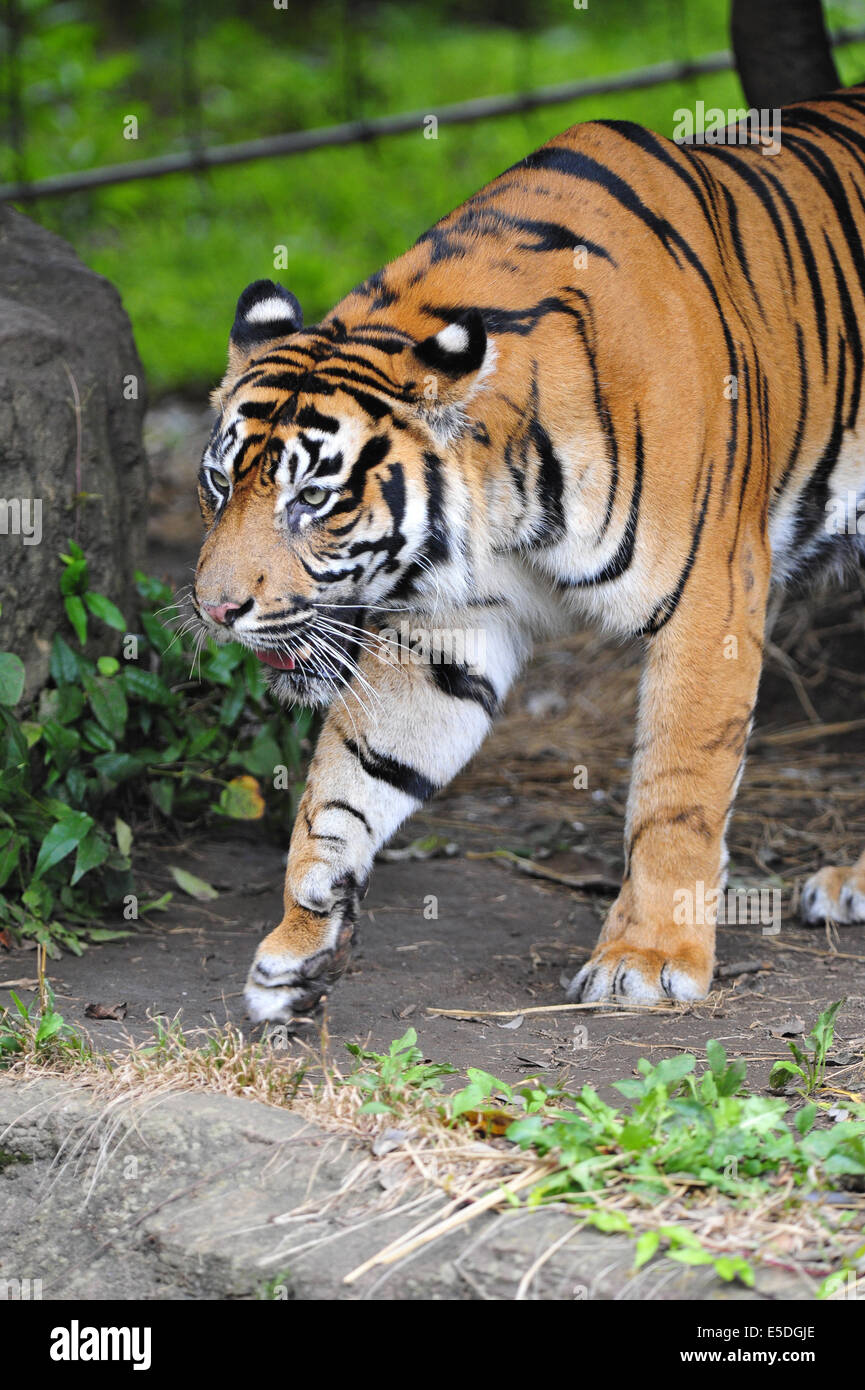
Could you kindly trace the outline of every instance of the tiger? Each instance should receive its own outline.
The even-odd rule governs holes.
[[[679,143],[623,119],[581,122],[514,164],[344,297],[320,322],[306,328],[296,296],[270,278],[252,282],[238,298],[224,379],[211,398],[217,415],[197,480],[205,528],[192,604],[206,634],[256,652],[277,702],[322,708],[322,725],[290,839],[281,920],[256,949],[244,995],[254,1022],[311,1023],[345,969],[374,858],[407,818],[447,785],[478,749],[538,639],[555,640],[582,624],[643,642],[644,656],[624,833],[624,874],[593,953],[567,987],[570,1001],[626,1000],[639,1005],[705,999],[713,979],[717,912],[682,921],[680,889],[697,887],[717,902],[727,877],[726,835],[754,717],[770,594],[861,558],[860,504],[865,498],[862,330],[865,312],[865,85],[783,108],[777,153],[756,142]],[[865,922],[865,854],[854,866],[820,866],[800,893],[804,922]],[[411,660],[402,629],[482,634],[483,659]]]

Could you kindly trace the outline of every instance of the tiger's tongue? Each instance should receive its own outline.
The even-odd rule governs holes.
[[[255,653],[259,660],[277,669],[284,670],[293,670],[295,666],[295,662],[293,657],[289,655],[281,655],[271,650],[261,649],[257,649]]]

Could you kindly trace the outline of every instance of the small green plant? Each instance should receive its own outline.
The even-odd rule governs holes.
[[[178,601],[169,586],[139,573],[136,580],[142,608],[137,630],[128,631],[123,615],[107,597],[90,590],[86,556],[73,541],[62,559],[61,590],[71,631],[53,637],[49,681],[33,706],[21,708],[26,673],[17,654],[0,652],[0,923],[19,937],[35,937],[54,957],[63,949],[79,954],[88,941],[105,941],[127,934],[127,921],[165,907],[171,896],[138,901],[132,867],[132,844],[142,821],[201,818],[260,819],[269,805],[272,815],[291,822],[300,786],[301,743],[312,721],[307,711],[295,717],[272,708],[260,664],[253,653],[235,644],[194,646],[192,638],[175,628],[181,619]],[[194,659],[198,680],[189,670]]]
[[[0,1067],[23,1058],[40,1061],[57,1060],[59,1056],[66,1060],[88,1060],[92,1054],[86,1040],[56,1011],[54,992],[44,978],[41,982],[40,996],[26,1006],[15,991],[9,991],[15,1008],[0,1008]]]
[[[833,1043],[835,1019],[844,1001],[840,1000],[818,1016],[817,1022],[805,1040],[811,1044],[810,1052],[802,1049],[792,1040],[786,1040],[793,1059],[775,1062],[770,1075],[770,1088],[780,1090],[792,1083],[799,1082],[794,1088],[805,1097],[812,1095],[822,1084],[825,1074],[828,1053]]]
[[[356,1060],[367,1065],[345,1078],[345,1084],[354,1086],[369,1097],[361,1106],[359,1113],[370,1114],[392,1114],[403,1103],[440,1090],[442,1077],[456,1073],[456,1069],[447,1064],[426,1063],[417,1045],[417,1033],[410,1027],[402,1038],[392,1043],[387,1053],[383,1054],[365,1050],[355,1044],[346,1044],[347,1049]]]
[[[288,1299],[291,1287],[291,1272],[288,1268],[281,1271],[265,1282],[262,1287],[259,1296],[260,1301],[284,1301]]]

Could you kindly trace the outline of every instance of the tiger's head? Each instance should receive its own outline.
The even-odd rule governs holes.
[[[207,529],[196,571],[193,604],[207,631],[218,640],[236,640],[253,650],[268,668],[274,694],[285,703],[327,704],[351,676],[363,638],[364,611],[436,592],[434,569],[455,561],[453,518],[467,510],[448,462],[466,434],[466,404],[488,372],[493,354],[479,311],[464,311],[433,333],[417,337],[369,312],[370,290],[364,286],[320,324],[304,330],[298,300],[280,285],[264,280],[250,285],[240,297],[230,337],[227,374],[212,399],[219,412],[199,472],[199,500]]]

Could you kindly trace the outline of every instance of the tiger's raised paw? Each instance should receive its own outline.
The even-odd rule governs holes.
[[[567,999],[573,1002],[598,1002],[609,999],[625,1000],[632,1003],[651,1004],[664,1000],[691,1002],[706,998],[711,982],[713,963],[711,953],[699,944],[689,947],[679,947],[675,953],[656,949],[631,945],[620,941],[600,946],[571,982],[567,991]]]
[[[809,878],[802,891],[799,910],[803,923],[810,926],[818,926],[828,921],[840,924],[865,923],[865,870],[860,863],[855,866],[824,867]]]
[[[257,951],[247,981],[244,994],[248,1016],[256,1023],[265,1021],[300,1025],[311,1022],[323,1001],[347,967],[355,934],[355,906],[353,902],[337,903],[329,914],[316,914],[296,905],[278,927],[264,939]],[[304,938],[311,943],[317,940],[324,943],[303,952]]]

